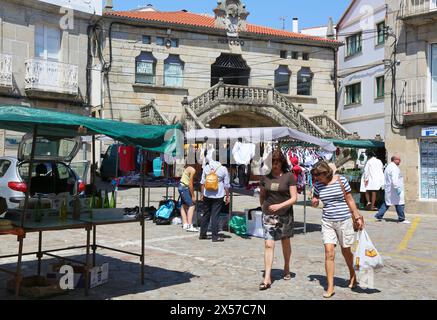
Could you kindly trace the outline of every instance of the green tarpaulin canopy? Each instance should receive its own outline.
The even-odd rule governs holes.
[[[73,137],[81,135],[93,135],[102,134],[112,138],[124,144],[136,146],[149,150],[162,153],[173,153],[176,149],[177,143],[176,132],[182,128],[180,124],[176,125],[166,126],[143,125],[89,117],[68,113],[26,107],[22,106],[5,105],[0,107],[0,128],[13,131],[22,132],[33,132],[35,125],[38,125],[38,135],[65,137]],[[86,130],[79,130],[80,127],[86,128]]]
[[[326,139],[330,141],[337,147],[356,148],[368,149],[377,148],[383,148],[385,147],[385,143],[380,141],[372,140],[346,140],[330,139]]]

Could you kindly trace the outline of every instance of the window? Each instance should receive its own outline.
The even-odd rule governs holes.
[[[143,35],[142,38],[142,43],[145,44],[151,44],[151,36],[145,35]]]
[[[183,87],[183,78],[184,62],[176,55],[170,55],[164,62],[164,85],[172,87]]]
[[[362,34],[360,33],[346,38],[346,57],[349,57],[359,53],[362,51]]]
[[[287,66],[279,66],[279,67],[275,72],[275,89],[281,93],[288,94],[289,92],[290,74],[291,74]]]
[[[385,92],[385,80],[384,76],[378,76],[380,77],[376,77],[376,99],[380,99],[384,98]]]
[[[169,39],[162,37],[157,37],[156,40],[156,44],[160,46],[175,47],[179,47],[179,39]]]
[[[150,52],[142,52],[136,59],[136,67],[135,82],[145,84],[155,84],[156,64],[156,60]]]
[[[43,25],[35,25],[35,57],[45,59],[55,60],[59,60],[61,44],[61,30],[58,28],[50,27]]]
[[[377,45],[381,45],[385,43],[385,22],[380,22],[382,23],[377,24]]]
[[[298,60],[299,54],[298,52],[292,52],[292,59],[297,60]]]
[[[0,178],[4,176],[8,170],[11,164],[11,162],[7,160],[0,160]]]
[[[431,51],[431,100],[431,104],[433,107],[437,107],[437,44],[432,44]]]
[[[285,50],[281,50],[280,53],[280,58],[285,59],[287,58],[287,51]]]
[[[346,90],[345,105],[349,105],[362,103],[361,102],[361,83],[358,83],[347,86],[346,85]]]
[[[297,93],[298,95],[302,95],[311,96],[312,94],[312,84],[313,74],[309,68],[304,67],[298,72],[297,79]]]
[[[165,45],[165,38],[163,37],[157,37],[156,40],[156,45],[163,46]]]
[[[422,199],[437,199],[437,156],[436,158],[437,150],[437,139],[424,139],[420,141],[420,165],[421,185],[420,189]]]
[[[310,58],[310,54],[308,53],[303,53],[302,55],[302,59],[305,60],[309,60]]]

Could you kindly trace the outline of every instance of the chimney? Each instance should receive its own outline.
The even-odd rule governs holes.
[[[330,17],[328,23],[328,25],[326,37],[329,39],[335,39],[335,36],[334,25],[332,17]]]
[[[293,18],[292,32],[299,33],[299,19],[295,17],[296,18]]]
[[[106,12],[108,11],[112,11],[113,9],[113,5],[112,0],[106,0],[106,4],[104,8],[105,13]]]

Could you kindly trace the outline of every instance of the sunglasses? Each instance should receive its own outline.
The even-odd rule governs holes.
[[[326,173],[314,173],[313,176],[318,177]]]

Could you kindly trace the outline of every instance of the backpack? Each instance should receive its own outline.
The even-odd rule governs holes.
[[[208,191],[213,191],[211,192],[218,191],[219,185],[219,179],[216,173],[216,172],[220,167],[220,166],[215,170],[211,170],[211,171],[207,176],[206,174],[205,183],[205,189]]]
[[[155,218],[165,219],[166,220],[170,220],[170,218],[172,215],[175,208],[175,205],[173,201],[171,200],[172,201],[167,201],[156,211]]]

